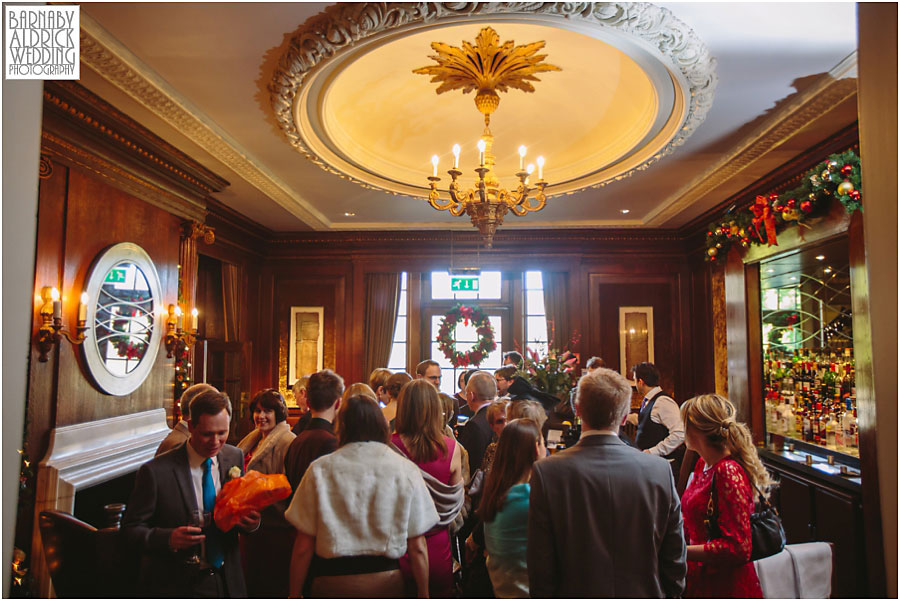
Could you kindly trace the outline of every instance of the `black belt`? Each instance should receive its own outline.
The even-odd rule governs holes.
[[[399,560],[381,556],[370,556],[366,555],[326,558],[314,555],[310,567],[310,573],[311,577],[326,576],[339,576],[382,572],[395,570],[399,569]]]

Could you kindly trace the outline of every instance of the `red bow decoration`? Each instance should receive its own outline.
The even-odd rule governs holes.
[[[754,215],[753,224],[759,239],[762,239],[759,229],[760,224],[763,224],[766,234],[767,246],[777,245],[775,226],[775,217],[774,213],[770,207],[768,199],[763,196],[757,196],[755,202],[750,208]]]

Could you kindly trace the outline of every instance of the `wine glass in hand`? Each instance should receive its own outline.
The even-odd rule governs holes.
[[[206,525],[207,515],[201,509],[196,509],[191,511],[188,522],[188,526],[204,529]],[[185,561],[190,564],[198,565],[202,562],[199,553],[202,553],[202,542],[201,545],[192,546],[193,554]]]

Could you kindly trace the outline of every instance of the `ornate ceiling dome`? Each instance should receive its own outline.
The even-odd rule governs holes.
[[[500,178],[518,171],[520,144],[546,157],[547,197],[569,194],[626,177],[660,159],[680,144],[702,123],[711,105],[716,84],[715,61],[701,40],[665,8],[643,3],[485,3],[452,5],[437,3],[360,3],[335,5],[299,26],[269,85],[277,121],[293,147],[327,171],[370,188],[416,197],[428,197],[429,157],[438,153],[444,166],[452,162],[451,147],[459,142],[466,164],[474,163],[483,123],[472,104],[472,94],[435,94],[435,85],[411,72],[427,62],[433,41],[455,44],[475,38],[481,28],[490,25],[506,40],[547,42],[542,52],[563,71],[544,75],[532,94],[514,90],[503,95],[502,107],[492,116],[491,128],[496,138],[496,170]]]

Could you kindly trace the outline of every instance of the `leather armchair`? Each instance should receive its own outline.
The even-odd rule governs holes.
[[[67,513],[53,510],[39,513],[39,524],[46,563],[57,598],[119,598],[129,596],[129,581],[133,582],[134,566],[120,547],[117,519],[111,514],[112,527],[99,530]],[[116,506],[119,517],[125,506]]]

